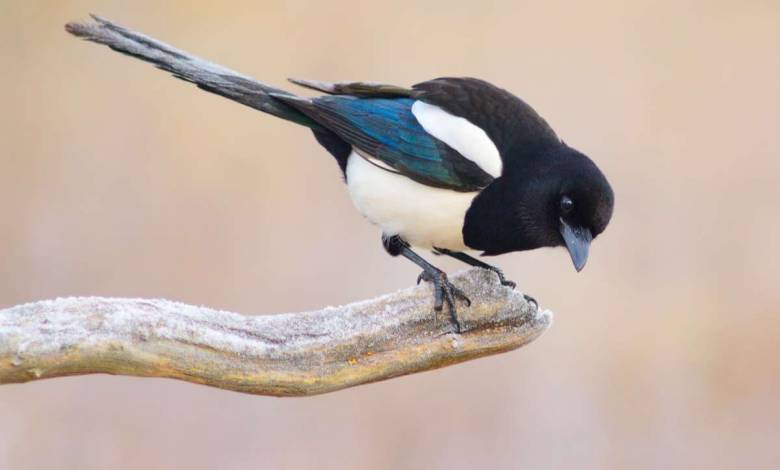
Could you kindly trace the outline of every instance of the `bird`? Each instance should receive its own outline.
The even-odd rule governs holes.
[[[577,272],[585,266],[592,241],[605,230],[613,214],[614,193],[605,175],[587,155],[565,143],[539,114],[521,98],[484,80],[466,77],[441,77],[406,87],[373,82],[327,82],[289,78],[292,83],[320,93],[317,97],[304,97],[265,84],[93,15],[94,23],[68,23],[67,32],[153,64],[209,92],[215,93],[309,129],[318,143],[335,159],[355,208],[367,219],[380,228],[382,243],[389,256],[406,258],[423,270],[416,282],[426,281],[433,285],[433,309],[440,312],[446,304],[457,332],[463,330],[457,314],[459,300],[469,307],[469,297],[449,280],[446,273],[418,254],[421,249],[494,272],[501,284],[513,288],[517,285],[505,277],[501,269],[474,256],[493,256],[545,247],[566,247]]]

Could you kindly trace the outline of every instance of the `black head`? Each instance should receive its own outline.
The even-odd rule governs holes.
[[[523,160],[522,165],[507,165],[502,176],[496,179],[476,197],[467,213],[463,231],[465,244],[473,249],[483,250],[485,255],[494,255],[543,247],[566,246],[578,271],[583,268],[587,260],[590,242],[605,229],[612,215],[614,202],[613,192],[605,177],[592,161],[581,153],[564,145],[543,152],[536,158]]]

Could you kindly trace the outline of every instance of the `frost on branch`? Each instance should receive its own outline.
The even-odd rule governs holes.
[[[64,376],[96,373],[173,378],[248,393],[278,396],[312,395],[441,367],[518,348],[537,338],[550,325],[552,313],[535,309],[520,292],[498,285],[494,273],[474,268],[451,278],[471,296],[472,306],[458,309],[465,331],[456,335],[446,312],[433,313],[430,286],[421,286],[353,304],[302,313],[249,316],[162,300],[95,298],[68,298],[37,302],[0,310],[0,385]]]

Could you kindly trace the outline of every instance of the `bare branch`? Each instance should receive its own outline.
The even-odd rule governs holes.
[[[430,287],[421,286],[353,304],[311,312],[262,316],[247,316],[162,300],[92,298],[66,298],[22,305],[0,311],[0,384],[18,383],[63,376],[99,373],[135,376],[173,378],[246,393],[279,396],[297,396],[318,394],[453,364],[518,348],[537,338],[550,325],[552,313],[535,309],[519,292],[500,286],[492,273],[474,268],[452,278],[473,300],[471,308],[462,306],[458,313],[466,331],[456,335],[445,311],[434,316]]]
[[[0,384],[22,382],[59,376],[98,373],[174,378],[249,393],[281,396],[312,395],[435,368],[514,349],[534,340],[550,325],[551,313],[537,311],[517,292],[500,286],[491,272],[473,270],[454,278],[472,298],[472,307],[461,306],[459,316],[466,330],[463,334],[454,334],[446,311],[434,318],[430,288],[421,287],[342,307],[304,313],[251,317],[159,300],[79,298],[39,302],[0,311]],[[202,88],[267,113],[316,129],[319,125],[272,96],[286,92],[197,57],[95,15],[92,22],[66,24],[67,32],[148,62]]]

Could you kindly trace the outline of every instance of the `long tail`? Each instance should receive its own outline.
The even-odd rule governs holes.
[[[65,27],[66,31],[78,37],[108,46],[114,50],[151,63],[181,79],[195,84],[202,89],[230,99],[250,107],[310,128],[316,131],[323,130],[321,126],[296,109],[271,96],[271,94],[287,96],[296,96],[286,91],[275,88],[226,68],[201,59],[137,32],[129,30],[101,17],[90,15],[96,22],[80,23],[68,23]]]

